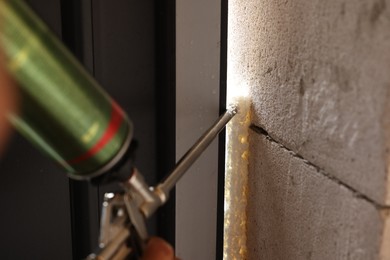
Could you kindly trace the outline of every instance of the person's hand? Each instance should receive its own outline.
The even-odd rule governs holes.
[[[8,114],[16,109],[16,90],[13,85],[12,81],[5,70],[3,63],[3,58],[0,52],[0,156],[10,133],[10,126],[7,117]]]
[[[151,237],[148,242],[146,246],[146,248],[143,254],[142,260],[172,260],[176,259],[174,253],[172,246],[162,239],[157,237]]]

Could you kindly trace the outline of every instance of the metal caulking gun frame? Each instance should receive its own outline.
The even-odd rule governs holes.
[[[99,243],[101,250],[96,254],[91,254],[88,259],[121,259],[132,253],[131,251],[137,247],[141,250],[148,237],[145,221],[162,205],[168,200],[170,191],[190,167],[199,157],[237,112],[238,108],[235,106],[231,106],[227,110],[211,128],[207,131],[204,134],[179,161],[174,169],[166,178],[166,179],[155,187],[149,187],[145,182],[142,176],[136,168],[134,168],[131,177],[122,184],[126,191],[124,194],[106,193],[104,199]],[[134,243],[130,247],[127,242],[132,235]],[[136,234],[131,234],[132,229]],[[131,224],[133,229],[129,228]]]

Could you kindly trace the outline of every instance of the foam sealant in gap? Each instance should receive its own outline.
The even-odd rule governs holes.
[[[234,118],[230,121],[226,128],[226,154],[225,177],[224,221],[224,259],[246,259],[247,250],[246,245],[247,224],[246,223],[247,218],[246,213],[248,186],[248,158],[249,154],[248,147],[248,131],[250,123],[250,101],[247,93],[249,89],[241,83],[231,78],[235,74],[228,74],[228,97],[227,99],[228,103],[238,105],[238,112]]]
[[[249,146],[248,142],[249,128],[251,120],[250,116],[251,101],[249,93],[249,88],[251,80],[247,65],[248,62],[246,54],[248,47],[247,38],[240,15],[242,7],[242,1],[229,1],[228,12],[228,32],[227,39],[228,43],[227,58],[227,104],[236,104],[238,108],[238,112],[229,123],[226,128],[226,154],[225,177],[224,220],[224,239],[223,258],[226,260],[235,259],[233,260],[247,259],[247,218],[248,174]]]

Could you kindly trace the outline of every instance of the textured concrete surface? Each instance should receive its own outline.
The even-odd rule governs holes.
[[[369,202],[362,198],[357,197],[354,192],[328,178],[293,152],[268,139],[264,135],[252,132],[250,139],[249,187],[247,228],[248,232],[248,259],[378,259],[380,250],[383,225],[380,211]]]
[[[250,86],[253,99],[253,123],[266,129],[271,136],[342,182],[379,203],[390,205],[388,177],[389,167],[390,129],[390,0],[357,1],[287,0],[264,1],[256,0],[236,0],[229,3],[229,28],[235,39],[232,52],[238,52],[235,72]]]
[[[252,132],[250,136],[249,185],[247,215],[247,246],[249,259],[390,259],[389,241],[390,237],[390,176],[390,0],[328,0],[278,0],[272,1],[250,0],[231,0],[229,4],[229,70],[239,86],[249,86],[252,100]]]

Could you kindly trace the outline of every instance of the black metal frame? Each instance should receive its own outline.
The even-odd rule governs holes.
[[[224,229],[224,202],[225,170],[225,150],[226,136],[224,131],[219,137],[218,180],[218,187],[217,210],[217,226],[216,249],[216,259],[223,259],[223,251]],[[220,115],[226,110],[226,99],[227,77],[227,52],[228,44],[227,40],[228,34],[228,0],[221,0],[221,24],[220,67]]]
[[[100,203],[99,198],[99,187],[95,187],[85,181],[80,181],[70,180],[69,183],[71,217],[72,239],[72,251],[73,259],[83,259],[97,247],[99,228]],[[85,32],[82,31],[83,17],[83,12],[92,12],[92,10],[83,10],[81,2],[77,0],[61,0],[62,41],[85,66],[92,66],[83,60],[85,47],[85,44],[82,39]],[[88,33],[93,33],[91,27]]]
[[[157,178],[160,182],[168,172],[174,168],[176,160],[175,153],[176,155],[176,92],[176,0],[171,0],[161,1],[157,0],[155,12],[156,22],[156,82],[157,118],[157,126],[158,130],[157,143],[157,152],[158,156],[157,161],[158,169]],[[157,234],[167,240],[171,245],[175,245],[175,190],[170,192],[170,200],[158,211],[157,226]]]

